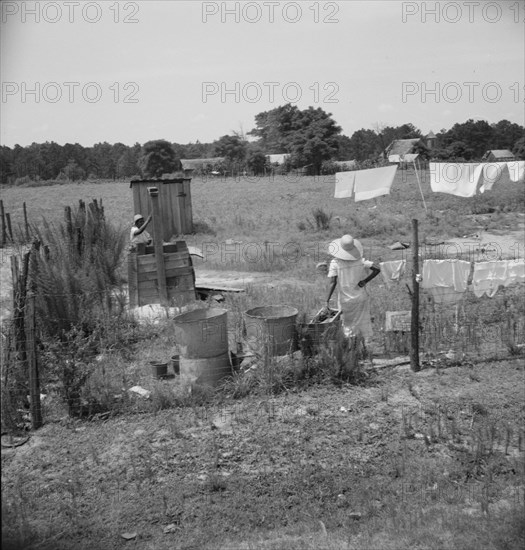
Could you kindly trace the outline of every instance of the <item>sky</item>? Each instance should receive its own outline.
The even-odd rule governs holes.
[[[318,2],[310,1],[211,2],[170,0],[160,1],[119,1],[20,2],[1,0],[0,71],[2,86],[0,110],[0,144],[10,146],[51,141],[89,146],[101,142],[132,144],[160,138],[178,143],[211,142],[224,135],[254,129],[256,114],[291,102],[300,108],[319,107],[331,114],[347,136],[357,130],[412,123],[424,133],[448,129],[457,122],[482,119],[492,123],[505,119],[525,125],[525,1],[405,2],[394,0]]]

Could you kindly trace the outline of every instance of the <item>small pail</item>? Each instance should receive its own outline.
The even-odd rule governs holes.
[[[166,377],[167,375],[168,364],[165,362],[155,361],[151,361],[150,364],[151,371],[153,376],[156,378],[160,379]]]

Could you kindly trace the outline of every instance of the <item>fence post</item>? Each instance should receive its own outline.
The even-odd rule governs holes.
[[[23,202],[24,225],[25,227],[25,236],[27,243],[30,239],[30,235],[28,219],[27,213],[26,202]]]
[[[27,292],[26,307],[26,353],[28,361],[29,373],[30,399],[32,428],[35,430],[42,426],[42,418],[40,396],[40,386],[37,356],[36,329],[35,292],[31,290]]]
[[[7,241],[6,226],[5,212],[4,207],[3,200],[0,200],[0,207],[1,225],[2,233],[1,242],[1,246],[4,247]]]
[[[5,217],[7,228],[7,230],[10,241],[14,243],[12,228],[11,222],[11,218],[9,213],[5,213]]]
[[[418,219],[412,219],[412,230],[413,236],[412,240],[413,252],[412,288],[411,332],[411,342],[410,359],[411,369],[416,372],[420,370],[419,357],[419,283],[417,279],[417,276],[419,272],[419,254],[418,231]]]
[[[150,196],[152,207],[153,235],[157,272],[157,276],[158,288],[161,305],[168,307],[168,299],[165,268],[163,252],[163,227],[159,203],[159,196],[158,188],[154,187],[149,187],[148,192]]]

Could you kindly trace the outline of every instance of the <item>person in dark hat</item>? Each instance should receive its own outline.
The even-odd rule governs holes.
[[[363,248],[360,242],[349,234],[331,242],[329,246],[330,253],[333,258],[330,263],[327,276],[331,279],[327,301],[327,305],[329,309],[330,300],[334,291],[338,286],[338,307],[342,312],[343,331],[346,337],[363,336],[366,345],[373,335],[370,312],[370,298],[365,289],[367,283],[377,276],[380,272],[379,266],[363,258]]]
[[[146,230],[147,225],[149,224],[152,218],[150,214],[145,221],[141,214],[136,214],[134,217],[134,222],[130,232],[130,248],[135,249],[136,245],[140,243],[144,243],[148,245],[152,243],[152,239],[150,235]]]

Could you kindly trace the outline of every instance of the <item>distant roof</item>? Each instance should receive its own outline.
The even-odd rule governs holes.
[[[421,140],[421,138],[415,138],[411,139],[394,140],[390,145],[387,150],[388,152],[388,156],[395,155],[404,155],[409,153],[413,153],[414,148]]]
[[[213,165],[224,161],[224,157],[216,157],[212,158],[208,158],[188,159],[181,159],[181,162],[183,170],[199,169],[204,167],[204,165]]]
[[[513,153],[510,150],[506,149],[504,150],[491,150],[487,151],[483,157],[483,159],[487,158],[490,156],[499,159],[509,158],[514,159],[515,157]]]
[[[404,155],[395,154],[391,155],[388,156],[388,158],[389,162],[393,163],[408,162],[412,162],[416,159],[418,158],[419,154],[415,153],[408,153]]]
[[[436,136],[431,129],[430,132],[425,136],[427,140],[428,139],[435,139],[436,137]]]
[[[333,163],[338,167],[345,167],[345,166],[350,168],[356,166],[356,160],[347,160],[345,161],[334,161]]]
[[[266,155],[266,156],[271,164],[280,164],[278,165],[284,164],[285,160],[290,157],[290,154],[268,154],[270,155]]]

